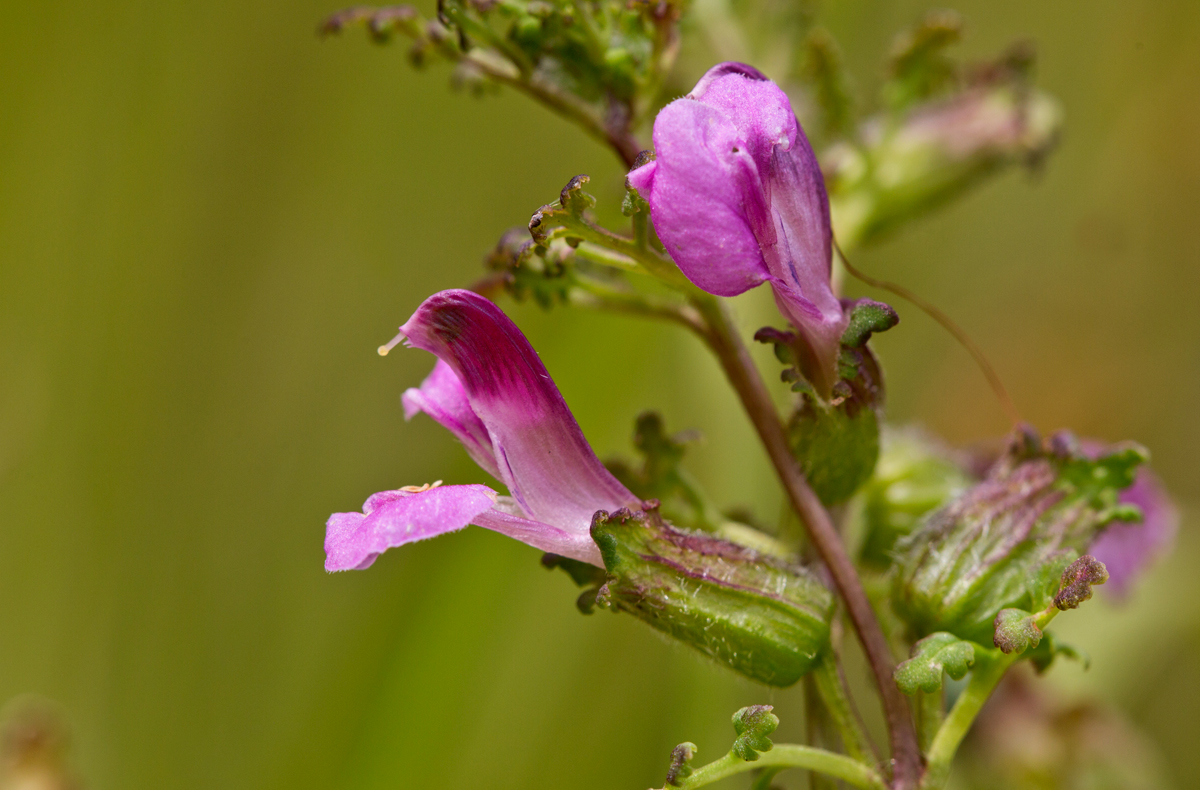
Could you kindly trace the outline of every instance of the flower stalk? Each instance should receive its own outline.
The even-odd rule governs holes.
[[[886,790],[887,786],[877,772],[858,760],[822,749],[796,744],[776,744],[768,751],[758,754],[755,761],[747,761],[731,751],[723,757],[693,771],[689,777],[681,780],[678,786],[679,790],[694,790],[722,779],[759,768],[799,768],[826,775],[844,781],[853,786],[865,790]]]

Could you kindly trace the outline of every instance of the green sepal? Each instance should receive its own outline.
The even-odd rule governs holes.
[[[879,415],[873,407],[848,399],[825,409],[812,398],[804,398],[802,404],[793,414],[787,426],[792,449],[813,489],[824,504],[831,505],[846,501],[870,478],[879,455]]]
[[[737,736],[731,749],[732,753],[746,761],[758,761],[760,752],[770,751],[774,746],[769,736],[778,728],[779,718],[772,713],[773,707],[768,705],[756,705],[742,708],[733,715],[732,722]]]
[[[753,680],[772,686],[789,687],[815,666],[822,651],[827,649],[835,599],[828,589],[807,570],[708,534],[683,531],[661,522],[655,513],[599,512],[594,516],[590,532],[601,553],[608,575],[596,598],[597,606],[631,614]]]
[[[918,691],[933,693],[942,687],[943,672],[957,681],[965,676],[975,661],[975,643],[962,640],[950,633],[937,632],[919,641],[912,647],[911,658],[899,664],[894,673],[894,678],[899,690],[908,695],[913,695]]]
[[[888,304],[867,299],[856,301],[851,310],[848,324],[842,335],[841,345],[851,348],[859,348],[866,344],[873,334],[886,331],[896,326],[900,319],[895,310]]]
[[[678,745],[672,750],[670,766],[666,778],[666,784],[677,787],[682,785],[682,780],[690,776],[694,772],[690,762],[698,751],[698,747],[694,743],[685,742]]]
[[[867,344],[872,334],[895,326],[899,318],[889,305],[869,300],[860,300],[852,305],[846,302],[850,315],[847,329],[843,334],[838,361],[838,379],[828,400],[820,397],[804,377],[797,362],[797,337],[795,333],[766,327],[757,331],[753,339],[773,346],[777,358],[785,365],[781,379],[792,384],[792,390],[800,395],[788,425],[791,447],[811,486],[825,505],[833,505],[846,501],[870,478],[879,455],[881,414],[884,395],[882,370]]]

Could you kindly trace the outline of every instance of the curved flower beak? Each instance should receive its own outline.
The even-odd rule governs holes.
[[[758,71],[741,63],[723,63],[708,71],[689,95],[666,106],[656,118],[653,135],[656,158],[629,173],[628,184],[649,202],[655,230],[680,270],[700,288],[720,296],[734,296],[767,281],[772,286],[779,309],[798,331],[802,370],[820,394],[827,395],[837,380],[836,366],[840,340],[848,319],[831,286],[832,242],[828,199],[819,165],[784,92]]]
[[[450,486],[422,491],[404,490],[379,493],[367,501],[362,513],[333,514],[327,525],[327,570],[366,568],[382,550],[476,524],[505,534],[537,548],[601,566],[603,561],[588,531],[595,511],[642,508],[642,502],[617,481],[599,461],[535,351],[517,327],[492,301],[467,290],[448,290],[429,297],[400,329],[399,339],[436,355],[439,361],[420,387],[408,390],[402,398],[407,418],[424,411],[453,433],[479,465],[506,485],[512,497],[500,497],[486,486]]]

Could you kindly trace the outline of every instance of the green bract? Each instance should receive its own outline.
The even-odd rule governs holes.
[[[814,667],[821,652],[827,648],[834,602],[832,594],[809,572],[707,534],[680,531],[649,516],[621,511],[611,514],[600,511],[592,522],[591,533],[601,552],[609,577],[596,596],[597,605],[631,614],[754,680],[773,686],[790,686]]]
[[[1114,520],[1137,520],[1137,509],[1117,504],[1117,492],[1131,484],[1136,467],[1147,457],[1137,446],[1117,447],[1094,461],[1081,455],[1070,436],[1057,434],[1044,447],[1034,434],[1020,434],[986,478],[958,499],[930,515],[916,532],[898,543],[899,567],[894,579],[893,598],[895,610],[917,636],[942,631],[986,645],[992,642],[995,617],[1003,609],[1013,608],[1035,613],[1050,605],[1064,569]]]
[[[800,396],[788,424],[789,441],[809,483],[825,505],[845,502],[871,477],[879,455],[884,393],[882,369],[867,344],[873,334],[891,329],[900,321],[891,306],[865,299],[848,308],[849,322],[842,336],[838,364],[838,379],[828,400],[820,398],[795,366],[786,368],[781,375]],[[765,328],[755,334],[756,341],[774,344],[777,359],[794,366],[794,333]]]

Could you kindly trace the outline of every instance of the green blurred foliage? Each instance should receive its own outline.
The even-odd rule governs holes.
[[[0,701],[29,691],[57,701],[72,729],[73,766],[90,787],[158,788],[643,787],[663,781],[674,745],[693,740],[707,756],[727,749],[730,711],[769,702],[781,718],[777,741],[802,737],[800,694],[755,687],[663,641],[631,618],[578,615],[569,579],[540,568],[536,551],[478,529],[387,554],[368,572],[327,576],[322,569],[323,519],[394,485],[483,480],[448,434],[424,419],[404,424],[397,395],[423,377],[432,360],[415,350],[380,360],[373,351],[429,292],[473,281],[499,235],[554,197],[570,176],[587,171],[602,204],[620,205],[622,174],[611,155],[565,122],[509,91],[481,100],[447,90],[448,69],[412,72],[400,47],[377,48],[351,36],[319,42],[314,27],[334,6],[313,0],[190,3],[70,2],[8,7],[0,41]],[[855,258],[858,267],[911,287],[958,318],[989,353],[1026,416],[1039,427],[1146,443],[1169,487],[1188,504],[1200,472],[1200,357],[1185,309],[1200,296],[1200,102],[1200,6],[1189,2],[971,3],[955,3],[968,25],[960,53],[982,59],[1027,34],[1040,46],[1038,84],[1064,102],[1067,134],[1036,180],[1013,172]],[[715,366],[683,331],[633,320],[527,306],[514,309],[601,455],[630,451],[629,424],[643,408],[658,408],[671,426],[701,428],[707,437],[686,462],[722,506],[752,504],[763,519],[777,520],[782,501],[767,465]],[[1163,751],[1169,774],[1181,783],[1200,773],[1195,712],[1200,703],[1200,611],[1193,570],[1200,548],[1190,512],[1177,549],[1125,604],[1101,600],[1063,621],[1061,632],[1093,655],[1092,671],[1056,665],[1046,682],[1121,707]],[[1001,433],[1005,420],[966,354],[917,311],[898,303],[903,324],[875,342],[888,374],[889,412],[961,443]],[[917,2],[828,2],[820,21],[839,41],[860,101],[877,93],[891,36],[929,8]],[[758,292],[738,302],[749,330],[770,320],[769,297]],[[687,85],[713,59],[692,46],[677,79]]]

